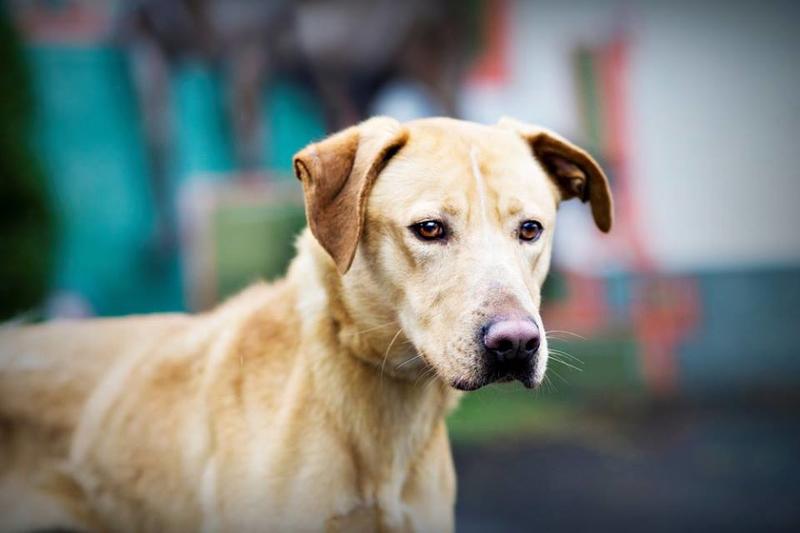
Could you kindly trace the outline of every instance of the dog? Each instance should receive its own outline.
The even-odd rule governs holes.
[[[294,169],[303,186],[309,228],[297,240],[297,253],[284,280],[252,286],[210,312],[194,315],[156,315],[6,327],[0,333],[0,414],[2,418],[0,508],[3,530],[58,528],[85,531],[453,531],[456,480],[444,418],[462,393],[491,383],[517,380],[530,389],[542,383],[549,354],[539,311],[541,287],[549,268],[558,203],[574,197],[589,203],[596,225],[605,233],[612,225],[612,201],[606,176],[588,153],[548,130],[505,118],[493,127],[441,117],[404,123],[378,116],[303,148],[294,158]]]

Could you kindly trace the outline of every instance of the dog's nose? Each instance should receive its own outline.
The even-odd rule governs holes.
[[[538,349],[540,344],[540,335],[539,328],[532,320],[518,319],[509,319],[495,322],[489,325],[484,334],[483,343],[486,350],[498,363],[504,363],[510,360],[530,361]]]

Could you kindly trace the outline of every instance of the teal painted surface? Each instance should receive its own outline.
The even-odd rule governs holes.
[[[95,46],[36,46],[28,49],[37,105],[36,135],[58,216],[59,240],[54,288],[82,295],[96,314],[109,315],[166,310],[178,310],[184,308],[178,250],[159,248],[156,237],[156,215],[147,158],[136,97],[125,56],[118,48]],[[225,106],[225,83],[219,72],[198,64],[187,64],[175,70],[170,87],[173,141],[169,165],[170,199],[173,210],[181,187],[191,178],[224,179],[234,168],[232,138]],[[271,135],[264,137],[265,166],[291,177],[291,157],[310,140],[321,138],[325,133],[321,109],[310,92],[290,82],[279,82],[265,92],[264,120]]]
[[[284,178],[292,179],[292,159],[294,154],[310,142],[321,139],[326,133],[323,110],[311,91],[295,83],[284,80],[279,80],[265,92],[263,111],[263,119],[266,129],[263,139],[266,167],[274,171]]]
[[[725,390],[762,390],[781,387],[794,390],[800,381],[800,275],[800,266],[697,274],[701,305],[700,318],[694,333],[679,348],[680,382],[684,390],[692,394],[705,395]]]
[[[212,179],[214,173],[222,173],[232,171],[234,164],[230,130],[225,111],[225,97],[223,80],[218,72],[200,64],[189,64],[178,67],[172,78],[171,108],[174,114],[173,121],[175,139],[173,168],[176,181],[180,184],[197,175],[209,173]]]
[[[59,239],[55,288],[80,293],[88,300],[96,313],[106,315],[182,308],[182,300],[175,254],[153,254],[155,216],[145,153],[134,93],[124,57],[117,49],[102,47],[42,47],[28,50],[37,104],[36,136],[58,215]]]

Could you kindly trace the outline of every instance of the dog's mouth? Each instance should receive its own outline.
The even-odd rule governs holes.
[[[490,365],[486,367],[478,378],[457,378],[451,382],[451,386],[457,390],[466,391],[473,391],[493,383],[506,383],[514,381],[518,381],[527,388],[531,389],[536,388],[539,384],[535,378],[535,368],[534,364],[528,361],[518,361],[510,364],[498,365]]]

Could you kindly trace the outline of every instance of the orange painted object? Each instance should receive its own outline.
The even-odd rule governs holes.
[[[509,77],[509,67],[508,63],[510,30],[509,19],[510,8],[507,0],[487,0],[483,8],[481,30],[482,51],[478,56],[469,75],[469,82],[481,85],[500,85],[506,83]]]

